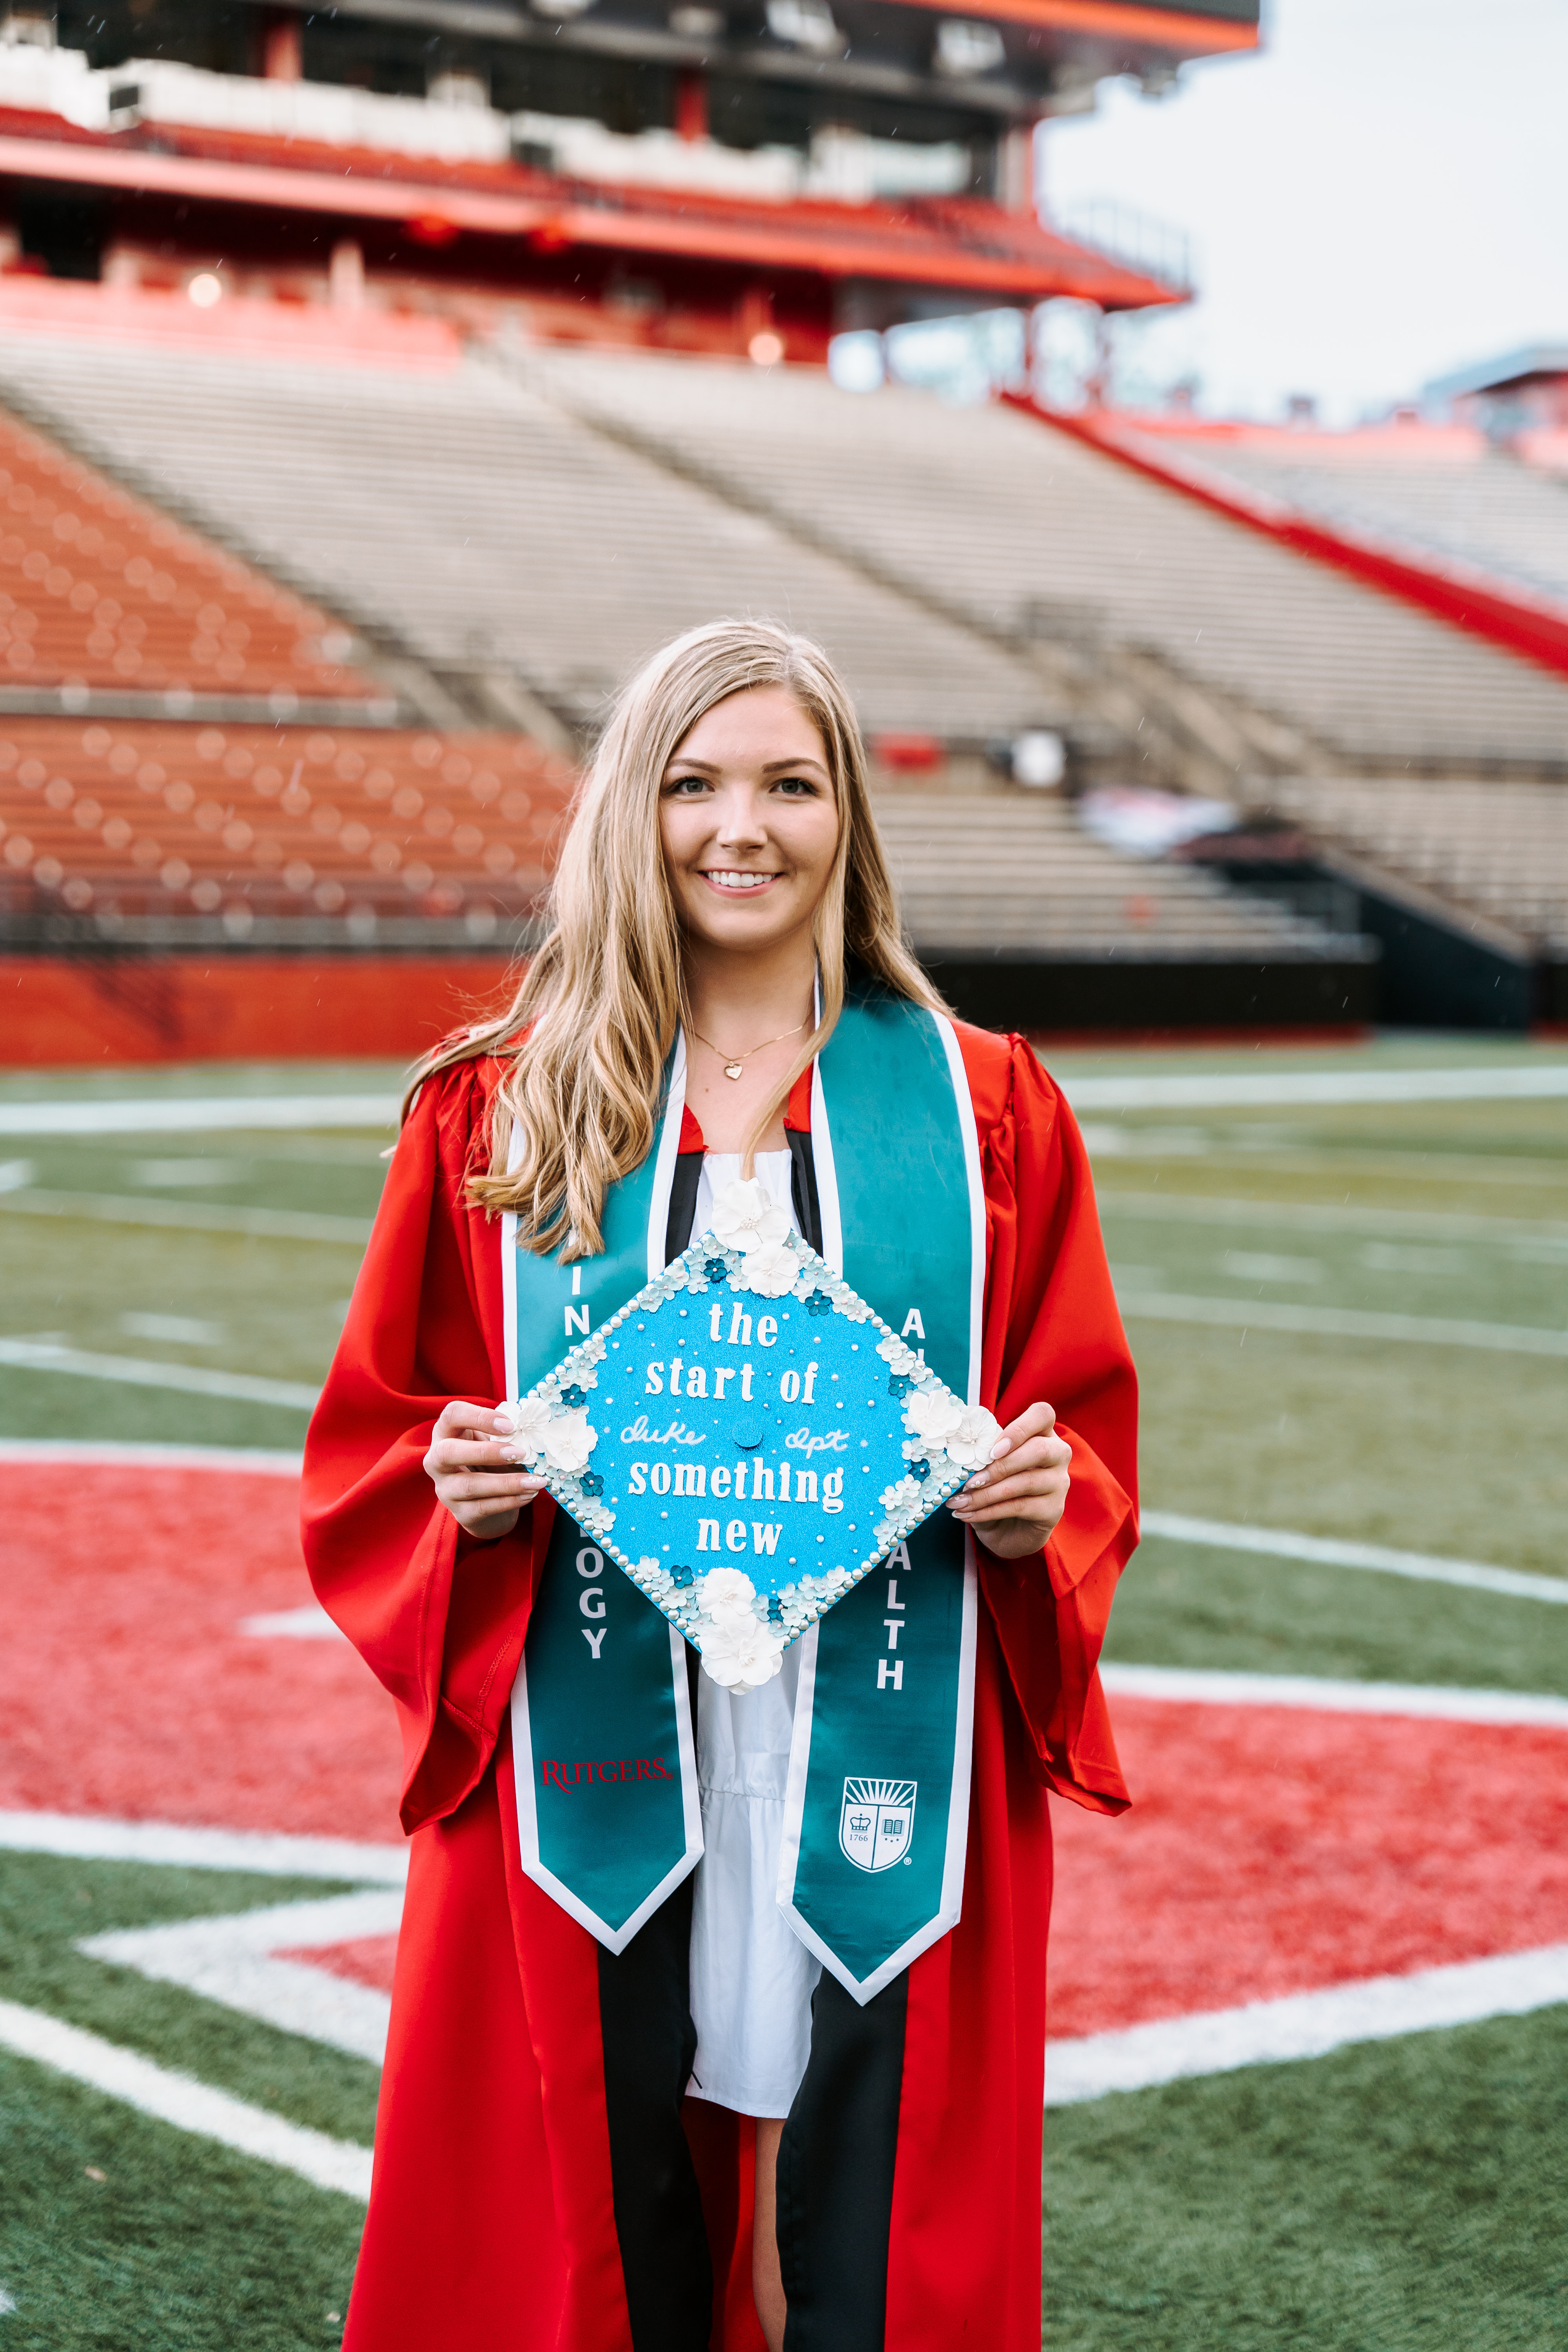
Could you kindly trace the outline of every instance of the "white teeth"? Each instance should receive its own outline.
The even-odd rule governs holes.
[[[771,874],[735,870],[724,871],[707,870],[706,877],[715,886],[731,890],[755,890],[776,877]]]

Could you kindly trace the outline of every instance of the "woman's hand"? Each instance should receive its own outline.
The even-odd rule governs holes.
[[[1069,1483],[1070,1446],[1056,1433],[1054,1408],[1036,1403],[1006,1426],[994,1450],[991,1466],[974,1475],[948,1505],[961,1523],[973,1528],[987,1550],[1003,1559],[1023,1557],[1041,1549],[1064,1514]]]
[[[433,1482],[438,1499],[467,1531],[482,1541],[494,1540],[512,1531],[521,1512],[542,1488],[542,1480],[521,1471],[510,1442],[514,1423],[504,1407],[480,1407],[461,1400],[447,1404],[437,1421],[423,1466]]]

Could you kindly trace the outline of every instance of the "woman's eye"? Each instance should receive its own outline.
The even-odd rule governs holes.
[[[814,795],[818,788],[810,779],[803,777],[788,777],[776,780],[773,789],[798,797]]]
[[[706,791],[710,788],[705,779],[693,776],[673,778],[667,785],[666,789],[671,795],[681,794],[691,796]]]

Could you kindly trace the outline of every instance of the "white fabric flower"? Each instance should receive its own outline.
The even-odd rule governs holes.
[[[780,1297],[792,1289],[798,1273],[798,1261],[783,1238],[760,1241],[745,1252],[736,1279],[737,1286],[765,1297]]]
[[[548,1404],[542,1398],[531,1397],[509,1409],[513,1433],[506,1449],[516,1460],[527,1462],[535,1459],[543,1446],[551,1417]]]
[[[885,1360],[895,1374],[910,1374],[917,1370],[919,1360],[900,1337],[890,1332],[879,1343],[877,1352]]]
[[[944,1438],[943,1444],[947,1456],[956,1466],[971,1472],[984,1468],[992,1460],[992,1450],[1002,1434],[1001,1424],[985,1407],[972,1404],[963,1408],[957,1428]]]
[[[582,1472],[597,1443],[597,1433],[589,1425],[585,1408],[563,1412],[549,1421],[543,1432],[542,1444],[547,1461],[553,1469],[568,1475]]]
[[[924,1441],[934,1451],[946,1451],[947,1439],[959,1429],[965,1410],[956,1398],[940,1390],[917,1390],[910,1394],[905,1402],[903,1424],[917,1439]]]
[[[762,1687],[780,1673],[784,1644],[777,1633],[753,1617],[705,1625],[697,1640],[704,1669],[715,1682],[739,1695]]]
[[[791,1230],[788,1213],[774,1205],[763,1181],[754,1178],[734,1180],[714,1197],[711,1229],[721,1242],[747,1255],[765,1243],[780,1243]]]
[[[700,1608],[717,1624],[752,1622],[755,1588],[751,1578],[736,1569],[721,1568],[712,1570],[697,1580],[692,1590]]]
[[[921,1488],[912,1478],[905,1476],[883,1491],[879,1498],[883,1511],[894,1517],[916,1507],[921,1499]]]

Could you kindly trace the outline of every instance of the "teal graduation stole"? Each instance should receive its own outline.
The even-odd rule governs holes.
[[[967,1835],[977,1586],[971,1540],[951,1516],[939,1511],[803,1635],[778,1898],[795,1932],[859,2002],[868,2000],[959,1918]],[[612,1951],[619,1952],[701,1856],[702,1840],[685,1648],[679,1633],[563,1510],[558,1510],[511,1702],[522,1869]],[[812,1076],[812,1135],[825,1257],[961,1397],[978,1402],[985,1228],[977,1139],[966,1078],[950,1022],[898,998],[866,995],[849,999]],[[570,1266],[516,1249],[515,1220],[502,1220],[510,1396],[518,1397],[661,1270],[684,1097],[684,1044],[677,1042],[655,1150],[606,1200],[604,1254]]]

